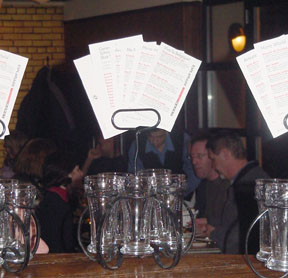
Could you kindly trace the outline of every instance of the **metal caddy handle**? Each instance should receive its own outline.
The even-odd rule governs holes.
[[[26,230],[25,225],[17,214],[15,214],[13,210],[8,208],[5,204],[0,208],[0,212],[6,212],[17,224],[23,236],[24,246],[24,254],[23,262],[19,263],[16,264],[11,262],[13,266],[17,265],[19,267],[14,267],[12,268],[7,260],[7,254],[8,252],[13,253],[16,257],[20,257],[20,253],[19,252],[16,248],[8,246],[3,248],[1,252],[1,259],[0,264],[2,264],[4,269],[8,272],[13,273],[17,273],[22,271],[27,265],[29,261],[30,257],[30,239],[29,230]],[[32,251],[31,252],[33,256],[34,256],[38,248],[40,240],[40,230],[39,221],[33,211],[31,215],[34,219],[34,220],[36,227],[36,241]]]
[[[4,122],[0,119],[0,137],[1,137],[5,134],[6,130],[6,126]]]

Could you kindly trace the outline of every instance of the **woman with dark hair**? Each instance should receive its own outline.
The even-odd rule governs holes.
[[[75,244],[75,240],[73,236],[73,217],[72,208],[70,202],[70,192],[82,181],[83,175],[78,166],[73,167],[71,164],[71,159],[60,153],[54,153],[48,156],[47,156],[44,162],[41,183],[43,191],[43,197],[36,211],[37,216],[39,220],[41,229],[41,236],[47,244],[51,253],[65,253],[74,251]]]
[[[15,174],[14,178],[16,178],[22,181],[27,181],[31,182],[35,185],[38,185],[38,181],[42,179],[42,168],[45,158],[50,154],[56,152],[57,149],[55,143],[49,139],[43,138],[35,138],[28,140],[19,153],[13,167]]]
[[[10,134],[5,136],[4,141],[4,148],[6,152],[6,156],[5,158],[3,167],[0,170],[0,177],[6,179],[13,178],[15,174],[13,170],[13,168],[19,154],[24,147],[28,140],[28,137],[20,131],[15,130],[10,132]]]

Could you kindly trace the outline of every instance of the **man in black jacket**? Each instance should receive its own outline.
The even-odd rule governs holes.
[[[254,197],[255,180],[261,178],[270,178],[259,165],[257,161],[248,161],[246,157],[246,151],[239,136],[232,133],[221,132],[209,139],[207,145],[209,156],[212,160],[214,169],[226,178],[231,181],[231,186],[228,188],[226,204],[223,211],[222,220],[222,225],[216,228],[211,235],[218,239],[221,239],[226,253],[244,253],[245,249],[245,238],[250,225],[258,214],[257,202]],[[249,253],[255,253],[259,250],[258,246],[259,242],[258,236],[258,232],[255,228],[252,234],[249,243]]]

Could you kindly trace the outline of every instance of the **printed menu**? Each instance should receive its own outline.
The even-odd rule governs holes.
[[[255,48],[241,55],[236,58],[239,65],[250,89],[264,118],[273,137],[274,138],[288,132],[283,123],[284,118],[288,112],[288,39],[286,34],[272,39],[253,44]]]
[[[24,57],[2,50],[0,50],[0,139],[4,139],[5,136],[9,134],[8,127],[12,112],[18,93],[23,76],[28,62],[28,58]]]
[[[162,42],[159,46],[156,42],[147,42],[143,41],[142,35],[138,35],[130,37],[91,44],[88,46],[90,54],[75,60],[74,62],[92,107],[101,129],[103,136],[106,139],[126,131],[117,129],[111,122],[111,118],[114,113],[120,109],[154,109],[159,112],[161,119],[158,127],[166,130],[170,132],[175,122],[201,64],[201,61]],[[140,113],[136,112],[127,113],[115,118],[115,124],[119,127],[135,128],[139,126],[153,126],[157,120],[155,113],[147,112]]]

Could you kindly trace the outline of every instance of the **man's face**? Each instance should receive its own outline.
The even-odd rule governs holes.
[[[210,158],[208,156],[208,151],[206,147],[207,140],[203,141],[200,141],[193,144],[190,150],[190,155],[193,167],[194,167],[195,173],[198,178],[203,179],[208,178],[212,170],[212,162]]]
[[[227,161],[224,156],[224,149],[220,150],[219,154],[216,154],[211,150],[209,148],[208,153],[210,160],[211,158],[212,163],[212,167],[220,174],[227,178],[226,172],[227,166]]]
[[[149,142],[157,149],[159,149],[164,146],[166,136],[167,132],[164,130],[158,130],[150,133],[148,137]]]

